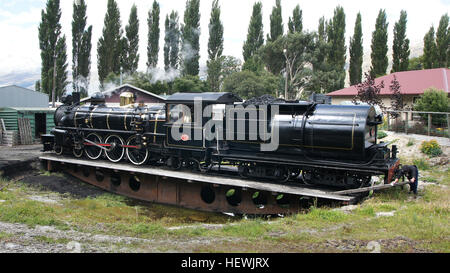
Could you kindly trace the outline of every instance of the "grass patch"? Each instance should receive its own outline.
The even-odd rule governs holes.
[[[388,135],[386,132],[382,131],[378,131],[377,136],[379,140],[386,138]]]
[[[426,160],[422,158],[418,158],[420,159],[415,159],[413,160],[413,164],[417,166],[419,170],[429,170],[430,168],[430,166]]]
[[[340,211],[334,211],[329,209],[323,208],[314,208],[314,206],[308,214],[307,213],[305,218],[308,220],[315,221],[315,220],[322,221],[332,222],[334,223],[341,222],[347,219],[348,217],[346,214]]]
[[[62,227],[66,225],[63,222],[57,219],[55,209],[51,207],[35,201],[22,201],[14,204],[10,203],[0,206],[0,220],[2,221],[14,223],[22,223],[27,225],[33,227],[37,225],[46,226],[57,226]]]
[[[132,225],[129,228],[125,226],[124,230],[129,230],[132,234],[141,235],[148,235],[152,236],[161,235],[165,234],[166,232],[165,228],[162,225],[158,224],[154,224],[139,223]]]
[[[8,233],[4,232],[0,232],[0,241],[8,240],[9,239],[13,237],[15,235]]]
[[[413,139],[409,139],[409,140],[406,146],[409,147],[416,145],[415,144],[414,140]]]
[[[254,220],[244,220],[240,223],[236,225],[226,225],[219,231],[223,235],[230,236],[243,237],[251,239],[259,238],[265,235],[268,231],[272,230],[270,226],[265,224],[261,219],[256,219]]]
[[[358,215],[362,216],[371,217],[375,216],[375,209],[371,206],[364,206],[364,207],[356,209],[355,212]]]
[[[450,168],[446,167],[447,166],[443,167],[437,166],[439,167],[432,167],[428,170],[427,171],[422,173],[424,181],[431,182],[448,186],[450,186]]]
[[[35,236],[34,239],[40,242],[42,242],[48,244],[67,244],[72,241],[71,240],[64,238],[52,238],[45,236]]]
[[[195,246],[196,251],[207,252],[228,252],[232,250],[239,252],[293,251],[298,252],[342,252],[342,250],[330,245],[329,240],[344,244],[356,241],[359,246],[353,251],[365,251],[367,242],[375,240],[394,243],[391,245],[382,245],[382,251],[411,251],[409,246],[394,244],[399,237],[404,237],[413,242],[414,247],[429,251],[450,252],[450,247],[448,243],[450,236],[448,225],[450,201],[450,189],[436,185],[426,186],[425,190],[421,190],[419,198],[415,199],[401,188],[394,188],[375,193],[373,197],[348,214],[332,208],[320,207],[313,207],[298,214],[276,219],[272,219],[270,223],[260,218],[249,220],[183,209],[176,207],[137,202],[124,197],[112,194],[106,194],[93,198],[79,199],[65,198],[56,205],[27,200],[31,189],[35,195],[35,188],[18,184],[13,184],[0,194],[0,199],[7,201],[0,204],[0,221],[38,225],[48,225],[63,229],[69,229],[96,234],[125,236],[160,239],[176,242],[156,247],[165,251],[192,249],[189,238],[197,237],[201,240],[225,239],[216,241],[212,244],[206,244],[199,249]],[[448,183],[449,167],[432,167],[421,174],[434,180],[441,184]],[[41,236],[34,238],[38,241],[50,244],[63,244],[67,241]],[[195,223],[220,223],[225,225],[218,229],[207,229]],[[376,213],[395,211],[394,217],[375,217]],[[169,231],[169,226],[193,226]],[[0,233],[0,240],[7,239],[10,235]],[[231,243],[227,238],[233,238]]]

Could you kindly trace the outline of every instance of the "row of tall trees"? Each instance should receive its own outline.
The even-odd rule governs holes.
[[[317,31],[304,31],[303,26],[303,12],[297,4],[287,22],[287,32],[284,31],[281,0],[276,0],[270,16],[270,32],[264,37],[263,25],[262,2],[254,3],[246,40],[243,46],[244,62],[242,66],[237,58],[223,55],[223,39],[224,27],[221,20],[221,11],[219,0],[212,1],[209,27],[207,78],[205,84],[210,91],[235,91],[240,88],[232,80],[241,79],[243,74],[253,80],[253,86],[249,84],[247,90],[256,90],[261,83],[267,83],[272,88],[277,81],[278,96],[286,89],[290,99],[306,94],[310,91],[325,93],[343,88],[345,83],[346,71],[347,49],[350,57],[349,72],[351,85],[361,83],[362,76],[363,52],[362,16],[358,12],[348,49],[346,43],[346,17],[343,7],[337,6],[331,19],[320,18]],[[161,32],[160,23],[160,4],[154,0],[151,8],[148,13],[147,76],[140,75],[137,71],[139,60],[139,21],[136,5],[132,6],[128,23],[123,30],[118,6],[115,0],[108,0],[102,35],[97,43],[97,59],[98,73],[101,85],[121,74],[129,75],[139,83],[145,78],[154,83],[150,76],[152,70],[157,69],[159,58]],[[165,16],[164,31],[164,68],[166,72],[177,71],[190,85],[199,83],[200,35],[200,0],[187,0],[182,23],[177,12],[173,11]],[[48,0],[46,9],[42,13],[42,21],[39,27],[39,33],[42,62],[42,74],[37,86],[47,93],[56,90],[56,97],[60,96],[68,84],[67,71],[66,38],[61,32],[59,0]],[[74,4],[72,30],[73,60],[72,58],[73,89],[87,95],[91,65],[92,33],[92,26],[87,26],[86,0],[76,0]],[[424,38],[424,54],[420,60],[425,68],[448,66],[449,45],[448,14],[442,17],[436,35],[433,26]],[[371,54],[372,64],[370,74],[374,77],[385,75],[388,67],[388,25],[385,10],[381,9],[376,20],[375,29],[372,35]],[[410,62],[409,41],[406,36],[407,15],[406,11],[401,11],[399,20],[394,24],[393,59],[392,72],[407,70],[417,63],[414,59]],[[239,94],[245,97],[249,94]],[[232,77],[236,73],[242,73]]]
[[[424,37],[424,53],[420,60],[421,64],[418,66],[427,69],[443,67],[449,67],[450,48],[449,46],[450,40],[449,17],[447,13],[441,17],[436,33],[433,25]]]

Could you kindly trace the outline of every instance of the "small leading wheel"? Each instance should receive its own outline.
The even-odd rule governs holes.
[[[278,182],[283,183],[285,183],[289,181],[291,177],[291,174],[289,170],[285,168],[281,167],[275,170],[275,175],[277,178]]]
[[[301,173],[301,170],[299,169],[292,169],[294,170],[289,170],[291,175],[290,176],[291,179],[295,179],[299,177]]]
[[[59,146],[55,144],[54,149],[57,156],[58,154],[58,156],[62,155],[64,150],[62,146]]]
[[[243,178],[248,178],[250,171],[250,170],[247,164],[243,163],[239,165],[238,170],[239,175]]]
[[[99,158],[101,156],[103,149],[94,145],[93,144],[88,142],[88,143],[85,144],[85,150],[86,154],[90,159],[95,160]],[[99,145],[102,144],[102,140],[100,136],[99,135],[95,133],[91,133],[85,138],[89,141]]]
[[[149,157],[149,153],[147,149],[144,146],[143,148],[141,143],[138,143],[136,136],[132,136],[127,140],[126,154],[128,158],[133,164],[138,166],[146,163]]]
[[[125,154],[124,141],[122,137],[115,135],[111,135],[106,138],[105,143],[105,144],[112,145],[105,152],[106,157],[112,162],[116,163],[122,160]]]
[[[370,184],[374,183],[372,181],[372,176],[368,175],[366,176],[362,176],[360,179],[360,183],[359,188],[368,187],[372,185]]]
[[[179,159],[181,158],[175,157],[171,157],[166,161],[166,165],[173,169],[174,170],[178,170],[182,168],[183,166],[183,161]]]
[[[76,158],[80,158],[82,157],[84,152],[83,148],[79,149],[78,150],[75,146],[73,149],[73,154]]]

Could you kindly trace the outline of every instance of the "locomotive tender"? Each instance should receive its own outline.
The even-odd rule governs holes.
[[[274,103],[266,105],[245,105],[240,98],[230,93],[178,93],[169,97],[164,104],[152,105],[136,105],[131,98],[128,106],[106,107],[103,94],[97,93],[89,99],[89,105],[81,105],[78,98],[68,96],[64,104],[55,111],[55,128],[50,135],[43,135],[44,151],[54,151],[57,155],[70,154],[78,158],[85,157],[94,160],[105,158],[112,162],[128,161],[135,165],[164,164],[174,169],[189,168],[197,171],[208,172],[215,166],[236,166],[240,176],[267,179],[280,182],[290,181],[308,184],[333,186],[339,188],[356,188],[370,185],[372,176],[384,175],[386,183],[391,183],[398,168],[397,149],[394,145],[391,152],[386,143],[377,143],[377,128],[382,122],[382,116],[377,114],[373,106],[340,106],[301,102]],[[269,144],[275,137],[276,132],[276,150],[261,150],[262,145]]]

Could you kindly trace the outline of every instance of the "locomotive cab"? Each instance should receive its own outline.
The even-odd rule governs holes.
[[[243,102],[240,98],[231,93],[177,93],[168,98],[166,102],[167,115],[168,119],[165,125],[166,129],[166,141],[165,146],[169,148],[175,148],[193,150],[205,150],[211,145],[217,148],[217,142],[212,143],[206,133],[206,126],[208,126],[208,121],[213,120],[222,122],[225,115],[225,109],[226,105],[232,105],[237,102]],[[215,128],[218,135],[221,128]],[[209,118],[204,116],[210,116]]]

